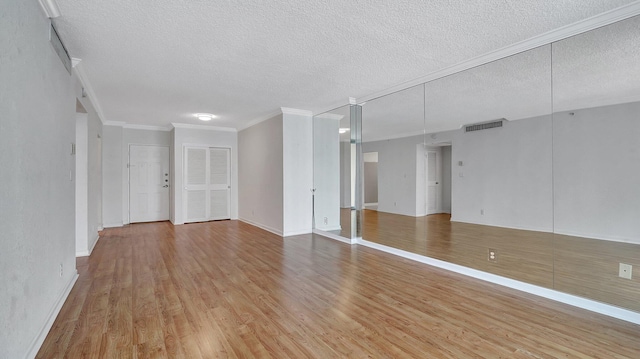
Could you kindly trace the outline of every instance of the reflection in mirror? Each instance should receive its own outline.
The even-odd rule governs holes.
[[[364,230],[363,239],[419,254],[547,287],[553,287],[553,270],[552,237],[548,232],[553,230],[551,158],[551,67],[550,46],[544,46],[424,84],[423,99],[417,98],[411,106],[400,101],[400,93],[368,102],[363,109],[363,146],[365,151],[377,151],[379,158],[379,210],[377,214],[377,232]],[[386,140],[369,142],[365,134],[378,118],[393,120],[412,109],[414,115],[412,132],[419,136],[388,136]],[[389,181],[383,181],[382,161],[386,158],[390,162]],[[387,207],[383,207],[384,193],[388,194]],[[378,126],[386,133],[393,127]],[[473,131],[466,131],[466,126],[481,124],[472,127]],[[494,121],[494,127],[483,125]],[[413,93],[422,92],[413,87]]]
[[[364,202],[362,238],[369,241],[381,243],[383,239],[394,239],[398,241],[410,242],[422,237],[422,233],[410,235],[403,229],[393,223],[399,218],[412,219],[415,224],[417,218],[425,215],[424,210],[423,196],[417,196],[415,192],[423,192],[423,188],[420,184],[424,175],[422,160],[424,151],[424,86],[420,85],[366,102],[362,107],[362,149],[364,153]],[[376,184],[377,193],[371,193],[372,182]],[[375,202],[370,199],[375,197]]]
[[[314,151],[314,208],[313,221],[314,229],[332,233],[345,238],[350,238],[350,217],[349,212],[351,171],[349,139],[350,133],[350,120],[349,105],[324,113],[314,116],[313,123]]]
[[[554,122],[553,134],[554,214],[554,229],[557,234],[555,246],[555,289],[635,310],[640,312],[640,206],[640,50],[640,17],[634,17],[553,44]]]

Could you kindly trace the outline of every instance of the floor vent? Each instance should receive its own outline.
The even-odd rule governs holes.
[[[67,71],[71,74],[72,64],[71,58],[68,53],[53,24],[51,24],[50,33],[50,40],[52,45],[54,49],[58,55]]]
[[[499,120],[477,124],[467,125],[465,127],[465,132],[469,132],[482,130],[500,127],[504,126],[503,125],[503,121],[505,121],[505,119],[501,119]]]

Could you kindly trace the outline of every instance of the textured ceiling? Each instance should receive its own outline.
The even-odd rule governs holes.
[[[464,0],[434,1],[337,1],[315,0],[246,1],[90,0],[57,0],[62,14],[55,22],[71,56],[82,59],[82,67],[93,87],[106,121],[122,121],[132,124],[165,126],[172,122],[202,124],[190,115],[197,112],[212,112],[220,117],[207,125],[240,128],[283,107],[303,109],[315,112],[346,103],[348,97],[361,97],[422,76],[534,36],[632,2],[628,0],[500,0],[468,1]]]

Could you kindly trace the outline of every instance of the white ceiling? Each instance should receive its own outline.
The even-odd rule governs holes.
[[[213,126],[243,128],[253,121],[273,114],[281,107],[309,110],[315,113],[346,103],[349,96],[359,98],[426,75],[487,53],[632,2],[628,0],[483,0],[417,1],[405,0],[386,2],[309,0],[249,1],[87,0],[57,0],[62,16],[54,21],[72,57],[82,59],[81,66],[91,84],[104,116],[103,121],[122,121],[130,124],[164,126],[174,123],[204,124],[191,115],[197,112],[215,113],[220,118],[205,124]]]

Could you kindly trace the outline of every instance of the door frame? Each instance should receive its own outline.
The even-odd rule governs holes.
[[[161,147],[168,148],[169,154],[168,164],[169,182],[168,200],[169,206],[169,219],[170,221],[172,208],[171,207],[171,194],[173,185],[172,180],[173,176],[171,164],[171,146],[155,144],[149,144],[129,143],[127,147],[126,179],[127,194],[126,209],[126,221],[122,224],[130,224],[131,195],[131,185],[130,181],[131,177],[130,167],[131,159],[131,147],[134,146]]]

